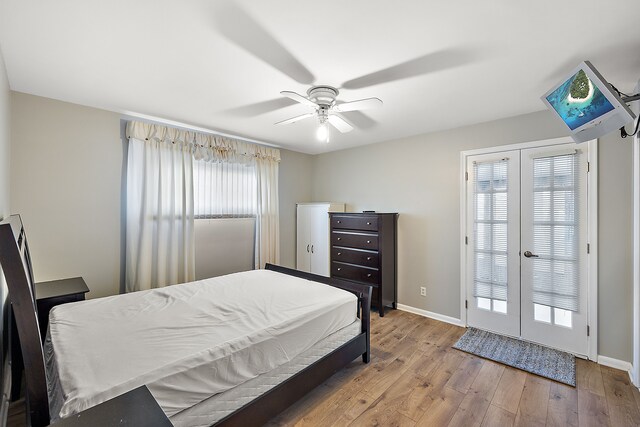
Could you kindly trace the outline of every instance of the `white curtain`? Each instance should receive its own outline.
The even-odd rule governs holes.
[[[145,289],[194,280],[194,217],[210,218],[256,216],[255,268],[263,268],[266,263],[279,263],[278,167],[280,160],[280,150],[221,137],[138,122],[130,122],[126,125],[129,144],[127,187],[127,234],[126,279],[127,291]]]
[[[278,187],[278,169],[279,163],[268,157],[256,157],[256,164],[257,188],[258,193],[257,198],[256,239],[256,251],[255,268],[264,268],[266,263],[271,263],[278,264],[280,256],[279,251],[279,210]]]
[[[127,292],[142,290],[195,280],[193,213],[193,159],[191,145],[171,139],[170,134],[148,139],[129,138],[127,176],[126,270],[125,276]]]

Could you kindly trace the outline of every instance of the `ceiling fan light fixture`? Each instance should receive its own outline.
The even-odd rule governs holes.
[[[353,126],[349,123],[337,113],[355,111],[382,106],[382,101],[377,98],[368,98],[347,102],[337,103],[336,98],[339,93],[338,89],[330,86],[313,86],[307,92],[306,97],[292,91],[282,91],[281,94],[301,104],[313,107],[315,112],[301,115],[277,122],[276,125],[293,123],[308,117],[317,116],[320,124],[316,132],[316,136],[318,140],[328,143],[330,134],[329,132],[328,123],[342,133],[346,133],[353,130]]]
[[[316,132],[316,136],[319,141],[324,142],[329,142],[329,131],[328,126],[326,122],[320,124]]]

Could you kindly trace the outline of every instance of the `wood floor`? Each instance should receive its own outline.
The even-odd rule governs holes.
[[[359,360],[352,363],[270,422],[268,426],[483,426],[640,426],[640,392],[630,384],[627,373],[581,360],[577,361],[577,387],[573,388],[450,348],[463,333],[464,329],[394,309],[383,318],[372,316],[372,360],[367,366]],[[24,427],[24,405],[13,404],[10,410],[9,427]]]
[[[630,383],[627,373],[582,360],[577,361],[577,387],[573,388],[450,348],[463,333],[465,329],[396,310],[387,313],[383,319],[372,315],[372,357],[370,365],[355,361],[269,423],[269,427],[278,426],[542,426],[640,426],[640,393]]]

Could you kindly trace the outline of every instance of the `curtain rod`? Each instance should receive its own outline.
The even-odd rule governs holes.
[[[255,144],[278,148],[282,148],[278,145],[274,144],[226,133],[221,132],[210,129],[192,125],[181,122],[161,118],[154,116],[146,115],[129,111],[121,111],[122,114],[127,118],[139,120],[155,124],[168,125],[174,127],[181,128],[185,130],[198,132],[231,138]]]

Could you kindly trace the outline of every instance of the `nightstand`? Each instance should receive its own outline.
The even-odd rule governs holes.
[[[112,427],[121,426],[144,427],[173,427],[171,423],[145,385],[133,390],[66,418],[58,420],[53,426],[60,427]]]
[[[38,314],[38,319],[42,341],[44,341],[48,326],[49,313],[53,307],[59,305],[67,303],[85,300],[85,294],[90,291],[82,277],[71,278],[44,282],[39,282],[35,284],[36,299]]]

